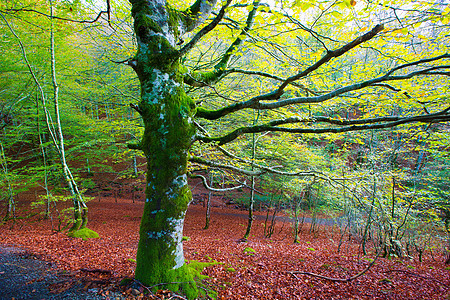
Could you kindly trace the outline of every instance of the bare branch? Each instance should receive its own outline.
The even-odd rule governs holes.
[[[298,279],[298,277],[294,275],[296,274],[309,275],[315,277],[335,282],[349,282],[365,274],[375,263],[381,251],[378,251],[378,252],[374,260],[363,270],[357,274],[348,278],[337,278],[327,277],[322,275],[309,272],[293,271],[288,272],[296,278]]]
[[[190,174],[189,176],[192,178],[199,178],[201,179],[203,184],[206,189],[211,191],[218,192],[223,192],[235,190],[245,187],[246,187],[246,185],[245,183],[238,186],[236,186],[229,188],[218,189],[210,187],[207,182],[206,178],[204,176],[200,175],[199,174],[195,175]]]
[[[189,52],[199,40],[209,32],[214,29],[217,25],[222,19],[224,17],[226,8],[229,6],[232,1],[233,0],[227,0],[226,4],[222,7],[220,11],[210,24],[204,27],[192,38],[190,42],[185,45],[184,47],[179,50],[178,55],[182,56]]]
[[[371,39],[383,29],[383,25],[377,25],[370,31],[338,49],[332,51],[328,51],[319,61],[297,74],[288,78],[276,89],[268,93],[253,98],[247,101],[234,104],[215,111],[210,111],[200,108],[197,111],[197,116],[203,118],[212,120],[217,119],[227,114],[246,108],[252,108],[259,109],[261,99],[262,100],[270,100],[279,99],[283,93],[287,85],[309,74],[320,67],[325,64],[333,58],[336,58],[340,56],[359,45]]]
[[[436,282],[440,284],[444,287],[448,289],[450,288],[447,284],[441,281],[431,277],[423,276],[419,274],[409,271],[405,270],[393,269],[391,270],[385,271],[384,273],[398,272],[405,273],[409,275],[415,276],[423,279],[430,280]]]
[[[434,123],[450,121],[449,108],[437,113],[408,117],[400,117],[396,116],[354,120],[340,120],[323,117],[318,117],[310,119],[305,119],[297,117],[292,117],[284,119],[271,121],[265,124],[253,126],[242,127],[235,130],[222,137],[210,137],[198,135],[197,139],[205,142],[217,142],[221,145],[231,142],[241,135],[249,133],[266,132],[266,131],[277,132],[300,133],[339,133],[353,131],[358,131],[372,129],[382,129],[389,128],[404,124],[416,122],[429,123]],[[321,122],[344,126],[342,127],[307,128],[298,128],[278,127],[281,125],[297,123],[310,122],[314,123]]]
[[[66,18],[55,16],[50,15],[33,9],[22,8],[14,9],[6,9],[6,10],[2,12],[7,14],[10,12],[30,12],[45,16],[46,17],[50,19],[55,19],[63,21],[74,22],[72,23],[91,24],[97,22],[103,14],[107,14],[108,25],[109,23],[110,25],[110,12],[111,8],[110,5],[110,0],[107,0],[107,10],[105,11],[100,11],[96,17],[94,19],[90,20],[77,20]]]
[[[227,156],[231,158],[236,159],[242,162],[250,165],[261,170],[265,173],[270,173],[285,176],[299,176],[297,177],[306,176],[310,176],[319,177],[318,173],[316,172],[311,171],[305,172],[306,171],[290,172],[286,172],[277,170],[276,168],[280,168],[284,166],[278,166],[268,167],[260,165],[248,160],[238,157],[222,147],[218,146],[217,148],[223,153]],[[325,178],[320,177],[323,179]]]
[[[371,86],[375,86],[384,87],[396,92],[400,92],[402,90],[394,87],[386,83],[381,83],[379,84],[374,84]],[[412,98],[406,91],[402,93],[409,99]]]
[[[424,75],[449,76],[448,72],[439,71],[445,69],[450,69],[450,65],[445,65],[430,67],[401,75],[391,75],[396,71],[402,70],[412,66],[417,66],[425,63],[434,62],[450,58],[450,54],[447,53],[436,57],[419,60],[398,66],[388,71],[385,75],[339,88],[335,90],[322,95],[311,97],[299,97],[284,99],[274,102],[259,102],[265,98],[267,94],[255,97],[243,102],[235,103],[217,110],[210,111],[199,107],[196,116],[211,120],[217,119],[226,115],[246,108],[261,109],[273,109],[295,104],[314,103],[320,103],[331,99],[337,96],[350,92],[362,89],[371,86],[376,86],[384,82],[410,79],[414,77]]]
[[[251,171],[240,168],[230,165],[223,164],[207,160],[203,158],[195,156],[191,156],[189,159],[190,162],[192,162],[212,167],[231,170],[239,173],[251,176],[258,176],[266,172],[264,171]]]
[[[273,79],[279,81],[283,81],[287,80],[283,78],[275,75],[260,71],[257,71],[245,70],[233,68],[228,70],[228,74],[234,73],[238,73],[250,75],[254,75],[268,78]],[[304,86],[303,84],[295,82],[290,82],[289,84],[296,87],[301,89],[308,93],[309,93],[313,95],[317,95],[317,92],[311,90]]]

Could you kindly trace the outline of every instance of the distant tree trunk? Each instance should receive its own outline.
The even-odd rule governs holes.
[[[209,228],[210,220],[210,210],[211,204],[212,192],[210,189],[208,192],[208,197],[206,205],[206,211],[205,222],[205,226],[204,228],[205,230]],[[210,179],[210,186],[213,187],[213,180],[214,176],[212,172],[210,171],[209,175]]]
[[[46,205],[45,218],[51,218],[52,228],[53,231],[53,218],[50,212],[50,193],[48,185],[48,180],[47,161],[47,157],[42,137],[41,130],[39,115],[39,102],[37,96],[36,98],[36,106],[37,112],[36,110],[37,120],[37,128],[39,140],[39,144],[41,151],[43,161],[44,173],[44,188],[46,192]]]
[[[137,160],[135,152],[133,155],[133,174],[136,179],[139,175],[137,167]]]
[[[449,210],[447,210],[445,211],[446,215],[445,224],[445,229],[447,233],[447,244],[446,253],[445,264],[450,264],[450,228],[449,215]]]
[[[255,180],[255,176],[251,176],[251,187],[249,200],[248,215],[248,222],[246,231],[243,238],[245,240],[247,240],[250,234],[254,217],[254,196]],[[257,140],[254,132],[252,135],[252,160],[254,160],[256,156],[256,146]],[[256,117],[254,115],[253,126],[254,124],[255,126],[258,121],[260,113],[259,114],[259,110]],[[252,165],[251,169],[253,172],[254,168]]]
[[[293,231],[294,239],[294,243],[300,243],[298,235],[304,223],[305,215],[303,214],[302,222],[300,227],[300,222],[298,212],[300,204],[301,198],[299,197],[294,197],[293,202],[294,200],[294,205],[293,209],[294,213],[294,233]]]
[[[7,207],[6,214],[4,218],[6,220],[10,219],[11,218],[15,219],[16,218],[15,211],[15,206],[14,195],[10,179],[9,178],[10,175],[8,165],[4,151],[3,145],[0,140],[0,160],[5,179],[7,186],[8,195],[7,196]]]
[[[247,240],[249,236],[251,231],[252,225],[254,218],[254,213],[253,215],[254,209],[254,196],[255,180],[255,176],[251,176],[251,187],[249,203],[248,214],[248,222],[246,231],[244,235],[243,239]]]

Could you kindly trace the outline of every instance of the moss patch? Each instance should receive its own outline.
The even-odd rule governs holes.
[[[255,255],[256,253],[257,252],[253,249],[249,247],[246,247],[243,251],[244,254],[249,255]]]
[[[208,278],[209,278],[209,276],[203,275],[201,274],[204,269],[211,266],[215,265],[224,264],[215,260],[208,262],[202,262],[196,261],[194,260],[185,265],[186,266],[193,277],[197,284],[197,286],[202,287],[202,288],[198,290],[199,294],[195,297],[204,298],[204,297],[208,298],[211,298],[216,299],[217,297],[217,292],[213,290],[208,289],[202,282],[204,280]]]
[[[67,235],[70,237],[79,238],[83,238],[81,239],[86,240],[89,238],[99,238],[99,234],[94,231],[88,228],[84,228],[77,230],[73,231],[69,231]]]

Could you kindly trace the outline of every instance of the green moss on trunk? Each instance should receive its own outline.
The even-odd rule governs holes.
[[[73,223],[70,229],[69,228],[69,232],[79,230],[82,224],[82,221],[81,214],[78,201],[75,200],[73,205],[74,209],[74,212]]]
[[[195,132],[191,119],[194,113],[195,107],[192,100],[187,96],[182,88],[182,78],[179,73],[178,64],[174,62],[165,66],[158,66],[151,69],[147,64],[145,74],[141,72],[142,99],[139,105],[145,125],[144,135],[140,147],[144,152],[147,159],[147,176],[146,201],[140,228],[140,239],[137,252],[136,279],[147,285],[167,283],[166,288],[176,291],[180,290],[190,298],[195,298],[198,294],[198,290],[194,281],[194,275],[184,264],[184,258],[182,246],[182,232],[185,214],[192,197],[187,181],[187,169],[188,151],[193,140]],[[176,284],[172,282],[184,282]]]
[[[147,160],[147,179],[145,207],[140,227],[140,238],[137,252],[135,278],[147,286],[157,285],[176,291],[180,290],[190,298],[196,298],[199,292],[195,282],[196,273],[184,263],[182,244],[182,234],[185,214],[192,197],[187,181],[187,171],[188,151],[194,139],[195,131],[192,120],[195,113],[195,103],[185,93],[183,86],[183,75],[175,45],[179,34],[178,27],[181,20],[177,11],[171,8],[163,1],[130,0],[133,6],[132,12],[139,50],[135,55],[133,67],[139,78],[141,85],[141,100],[138,106],[145,128],[142,141],[134,147],[143,151]]]

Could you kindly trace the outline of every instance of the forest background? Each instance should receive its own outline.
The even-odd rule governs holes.
[[[254,210],[281,211],[293,218],[292,240],[297,243],[303,212],[314,218],[320,214],[339,220],[341,232],[358,237],[363,254],[367,254],[369,246],[382,256],[410,256],[421,260],[424,251],[436,251],[449,264],[450,205],[449,194],[449,37],[450,6],[446,2],[332,1],[287,1],[265,4],[258,1],[227,2],[215,7],[211,16],[191,33],[178,37],[172,45],[185,55],[179,59],[186,68],[184,90],[198,108],[194,125],[198,133],[195,143],[190,146],[188,172],[190,184],[204,183],[212,192],[227,194],[228,201],[249,210],[247,229],[241,236],[246,240],[250,236]],[[129,1],[8,1],[1,3],[0,122],[0,202],[3,222],[11,224],[15,219],[39,215],[53,220],[53,231],[69,231],[69,235],[94,237],[96,233],[87,229],[88,201],[102,192],[117,188],[143,197],[146,184],[146,157],[139,148],[146,124],[141,117],[141,83],[133,67],[133,56],[142,49],[142,34],[133,24]],[[31,191],[35,194],[33,203],[21,203],[21,195]],[[173,1],[172,7],[181,11],[187,8],[186,4]],[[273,91],[281,93],[272,99]]]

